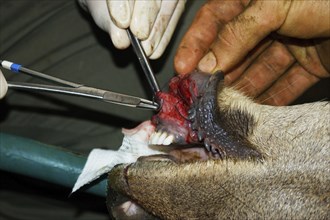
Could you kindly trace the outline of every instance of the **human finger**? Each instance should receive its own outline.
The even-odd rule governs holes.
[[[259,56],[249,67],[234,83],[235,88],[243,92],[247,95],[253,97],[257,96],[268,88],[283,74],[287,71],[294,62],[294,58],[283,44],[275,41],[267,49],[259,55]]]
[[[292,102],[305,92],[309,88],[315,84],[321,79],[313,75],[308,72],[297,63],[291,67],[288,71],[267,90],[263,93],[256,99],[259,103],[263,104],[267,104],[277,106],[281,106],[290,104]]]
[[[134,5],[134,1],[128,0],[119,0],[121,1],[115,0],[107,0],[108,7],[110,15],[112,20],[119,28],[123,28],[124,29],[129,27],[133,10]]]
[[[241,1],[210,1],[203,5],[196,15],[192,24],[186,33],[181,41],[175,56],[174,63],[175,69],[177,73],[182,74],[186,74],[194,70],[202,57],[208,52],[211,45],[216,38],[218,33],[219,27],[223,25],[229,21],[235,16],[242,12],[245,6]]]
[[[317,50],[314,44],[314,42],[304,40],[300,40],[296,39],[292,42],[291,43],[289,38],[286,42],[285,40],[284,43],[286,43],[287,47],[296,59],[299,64],[310,73],[313,74],[318,77],[321,78],[329,77],[329,73],[324,66],[321,61]]]
[[[150,56],[154,50],[158,45],[168,25],[173,14],[178,3],[178,0],[174,0],[170,1],[162,1],[161,4],[160,10],[158,14],[153,27],[149,36],[146,40],[142,41],[141,43],[147,56]]]
[[[211,48],[216,57],[216,65],[213,70],[213,72],[220,70],[225,72],[231,69],[245,57],[258,43],[272,32],[279,28],[284,21],[290,6],[290,1],[252,1],[244,11],[220,29],[218,36]]]
[[[125,49],[130,45],[130,41],[128,35],[127,36],[127,31],[118,27],[112,22],[110,22],[110,37],[112,41],[112,42],[117,49]]]
[[[0,72],[0,99],[2,99],[5,95],[7,93],[8,87],[7,82],[3,75],[1,69]]]
[[[137,0],[139,1],[135,1],[134,6],[133,12],[131,20],[130,28],[133,34],[139,38],[140,40],[144,40],[147,39],[151,31],[155,21],[161,5],[161,1],[159,0]]]
[[[174,12],[170,19],[170,20],[164,33],[162,36],[160,41],[158,45],[151,55],[150,54],[150,59],[157,59],[162,55],[166,48],[169,43],[170,39],[171,39],[178,22],[184,10],[185,6],[186,0],[179,0],[179,2],[178,2]]]
[[[227,73],[225,73],[224,80],[225,85],[230,85],[234,83],[244,72],[259,55],[264,51],[272,44],[273,40],[269,38],[267,38],[259,43],[259,45],[252,50],[245,58],[245,59],[230,71]],[[211,72],[211,70],[210,70],[206,72]]]
[[[270,46],[273,40],[269,38],[267,38],[259,43],[259,45],[254,48],[245,58],[242,62],[237,64],[231,71],[227,72],[225,72],[224,81],[225,85],[230,85],[239,78],[253,61],[266,49]],[[198,64],[198,69],[204,72],[212,72],[213,69],[216,62],[216,58],[211,50]]]
[[[115,25],[111,19],[110,15],[109,14],[107,2],[102,0],[103,1],[84,1],[84,4],[88,9],[95,22],[98,26],[109,34],[112,41],[115,47],[119,49],[123,49],[127,48],[130,44],[130,42],[126,32],[124,29],[121,29]]]

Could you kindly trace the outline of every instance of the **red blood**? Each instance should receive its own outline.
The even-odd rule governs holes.
[[[192,106],[194,99],[197,95],[197,89],[196,82],[190,78],[188,74],[184,76],[177,76],[171,79],[169,85],[169,89],[168,93],[162,92],[157,93],[157,98],[161,106],[159,113],[152,117],[152,122],[159,130],[161,129],[170,130],[169,133],[182,133],[178,135],[187,143],[197,142],[197,138],[195,132],[191,128],[191,122],[187,119],[188,115],[188,111]]]

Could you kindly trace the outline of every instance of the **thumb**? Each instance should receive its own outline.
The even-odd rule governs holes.
[[[242,13],[226,24],[222,27],[218,34],[218,38],[212,44],[210,53],[205,56],[199,63],[199,67],[210,72],[215,72],[219,70],[226,72],[235,66],[263,39],[273,31],[277,30],[283,23],[290,6],[289,1],[252,1]],[[210,58],[216,59],[212,62]],[[209,55],[213,52],[212,56]]]

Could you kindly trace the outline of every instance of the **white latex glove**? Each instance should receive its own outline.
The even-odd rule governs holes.
[[[148,56],[152,59],[157,59],[163,54],[172,36],[176,26],[185,6],[186,0],[79,0],[80,4],[84,7],[89,10],[97,25],[101,28],[109,33],[112,41],[116,48],[123,49],[131,45],[125,29],[130,28],[133,34],[138,37],[141,41],[146,54]]]
[[[0,69],[0,99],[2,99],[5,95],[6,94],[8,89],[7,82],[2,73]]]

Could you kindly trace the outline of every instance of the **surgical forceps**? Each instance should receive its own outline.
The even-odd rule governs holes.
[[[156,110],[160,107],[156,102],[148,100],[133,96],[118,93],[106,90],[99,89],[75,83],[45,74],[26,68],[19,64],[13,63],[8,61],[4,61],[0,60],[1,66],[5,68],[14,72],[19,72],[50,81],[64,86],[47,85],[43,84],[38,84],[19,82],[8,82],[8,88],[27,90],[42,91],[58,93],[72,95],[81,96],[90,98],[99,99],[103,101],[115,104],[131,107],[142,108],[147,109]]]
[[[156,94],[156,93],[160,91],[159,85],[154,75],[154,73],[149,62],[149,60],[146,56],[138,38],[134,35],[133,35],[129,29],[127,29],[127,33],[132,45],[134,51],[137,56],[138,59],[145,75],[152,90],[154,97]]]
[[[37,84],[18,82],[8,82],[8,87],[15,89],[42,91],[58,93],[72,95],[81,96],[98,99],[107,102],[131,107],[144,108],[146,109],[157,110],[159,109],[159,104],[153,101],[148,100],[136,97],[105,90],[94,88],[64,80],[56,77],[51,76],[26,68],[19,64],[13,63],[8,61],[4,61],[0,60],[1,66],[5,68],[14,72],[19,72],[27,74],[32,76],[37,77],[56,83],[61,84],[66,86],[57,86],[51,85]],[[159,86],[149,62],[149,61],[144,52],[139,40],[133,35],[129,29],[127,29],[127,33],[132,44],[135,54],[136,54],[144,73],[152,90],[154,97],[160,91]]]

